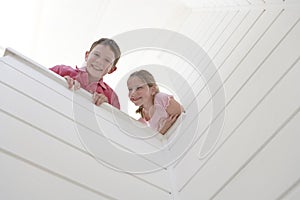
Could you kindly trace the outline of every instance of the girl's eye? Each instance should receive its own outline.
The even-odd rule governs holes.
[[[143,88],[140,86],[136,88],[138,89],[136,90],[139,90]]]
[[[95,56],[99,57],[100,55],[98,53],[94,53]]]

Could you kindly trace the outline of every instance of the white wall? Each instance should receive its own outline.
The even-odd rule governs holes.
[[[225,93],[225,118],[222,131],[222,135],[213,152],[204,158],[198,158],[202,143],[205,142],[205,134],[209,125],[210,120],[203,120],[206,108],[211,104],[200,105],[204,109],[199,114],[200,121],[206,123],[200,127],[195,142],[183,158],[174,165],[178,195],[178,199],[263,199],[294,199],[299,198],[299,184],[300,176],[299,169],[300,165],[299,152],[299,114],[300,96],[299,83],[300,65],[299,61],[300,51],[300,12],[299,1],[248,1],[250,5],[223,7],[200,9],[194,9],[179,31],[197,41],[208,53],[214,64],[206,62],[208,68],[205,72],[210,77],[220,75]],[[211,97],[202,91],[197,98],[203,101],[209,101]],[[214,88],[210,90],[212,96],[217,96],[220,91]],[[221,122],[216,118],[211,121],[211,126]],[[295,196],[290,198],[290,192]],[[214,67],[219,70],[215,73]]]

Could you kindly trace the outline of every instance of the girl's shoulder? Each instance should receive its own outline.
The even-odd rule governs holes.
[[[157,104],[162,105],[165,109],[169,104],[170,98],[173,98],[173,96],[162,92],[160,92],[155,95],[154,103]]]
[[[173,96],[163,92],[158,92],[155,96],[155,98],[160,99],[162,99],[171,97]]]

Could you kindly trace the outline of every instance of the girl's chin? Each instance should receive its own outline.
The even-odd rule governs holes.
[[[138,107],[142,105],[140,102],[133,102],[135,106],[139,106]]]

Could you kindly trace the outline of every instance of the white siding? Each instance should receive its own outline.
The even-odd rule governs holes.
[[[174,165],[179,199],[281,199],[291,190],[296,195],[300,175],[298,171],[300,162],[299,151],[295,141],[299,140],[297,132],[300,128],[297,127],[300,97],[299,82],[300,67],[299,63],[300,49],[300,22],[299,6],[291,7],[281,1],[270,1],[264,4],[264,9],[260,7],[261,2],[252,3],[252,7],[222,8],[220,12],[230,12],[233,18],[225,22],[225,15],[218,19],[224,24],[213,30],[209,29],[201,31],[210,36],[209,40],[203,40],[199,41],[213,61],[205,72],[211,77],[215,76],[214,64],[222,80],[226,97],[225,104],[225,119],[222,131],[222,136],[212,154],[199,160],[199,152],[204,141],[209,121],[202,118],[211,117],[205,110],[210,106],[209,101],[212,98],[205,93],[200,92],[198,99],[206,99],[207,103],[199,106],[204,106],[203,111],[199,113],[199,118],[202,123],[198,129],[198,136],[192,147],[181,160]],[[212,96],[220,94],[220,84],[210,90]],[[283,155],[290,144],[293,149],[289,155]],[[189,25],[192,21],[206,24],[198,19],[189,19]],[[212,17],[217,14],[213,11],[204,13]],[[190,34],[197,41],[196,33]],[[220,119],[216,118],[212,123],[218,123]],[[185,144],[177,142],[176,146]],[[195,10],[196,14],[203,11]],[[181,30],[184,34],[186,30]]]
[[[32,184],[28,184],[27,189],[20,189],[20,193],[16,194],[19,190],[6,190],[0,193],[7,199],[14,199],[21,195],[26,199],[38,199],[45,194],[41,191],[47,191],[52,193],[51,189],[59,191],[65,188],[67,192],[60,195],[61,199],[96,199],[142,199],[146,194],[149,198],[158,199],[169,199],[169,181],[166,170],[161,170],[150,175],[137,175],[118,172],[96,161],[85,149],[78,134],[78,129],[84,130],[85,134],[90,134],[105,153],[108,149],[102,144],[105,139],[102,135],[97,135],[97,128],[90,121],[75,123],[78,118],[74,117],[74,105],[82,105],[76,107],[81,108],[85,107],[85,112],[79,113],[85,116],[93,114],[88,105],[92,105],[88,95],[84,92],[75,99],[71,92],[66,87],[63,79],[54,74],[49,70],[8,51],[8,55],[1,59],[0,64],[3,75],[0,86],[0,90],[3,95],[1,99],[1,124],[0,128],[1,138],[1,164],[1,173],[11,173],[1,179],[1,184],[6,186],[2,188],[13,188],[16,183],[21,187],[27,178],[33,176]],[[139,156],[132,156],[129,163],[137,165],[156,166],[151,162]],[[144,142],[144,146],[154,149],[162,142],[157,138],[155,146]],[[104,108],[101,113],[105,116],[112,118],[109,114]],[[112,157],[119,150],[115,152],[108,152],[104,155]],[[120,157],[117,161],[121,161],[126,157]],[[59,193],[48,196],[54,198]],[[119,111],[114,111],[119,113],[119,117],[123,114]],[[128,139],[128,144],[132,143]],[[20,169],[20,165],[24,166]]]

